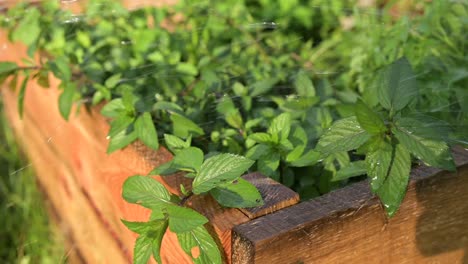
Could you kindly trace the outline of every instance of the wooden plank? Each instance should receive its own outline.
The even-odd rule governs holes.
[[[299,196],[297,193],[275,181],[270,178],[265,177],[259,173],[251,173],[242,177],[247,180],[257,187],[257,188],[262,195],[262,197],[265,202],[263,206],[253,208],[249,208],[241,209],[242,212],[252,219],[271,213],[290,206],[299,203]]]
[[[397,215],[391,219],[387,219],[376,197],[371,194],[367,181],[355,184],[310,201],[299,204],[235,227],[233,237],[233,263],[468,263],[468,155],[466,150],[454,149],[458,168],[456,174],[422,166],[418,167],[412,171],[411,180],[406,197]]]

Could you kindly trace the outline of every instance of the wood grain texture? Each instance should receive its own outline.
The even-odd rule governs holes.
[[[299,201],[299,195],[295,192],[283,185],[275,181],[270,178],[265,177],[259,173],[251,173],[242,177],[248,181],[255,185],[261,194],[263,199],[265,202],[263,206],[252,208],[240,209],[245,214],[251,219],[253,219],[279,210],[298,203]]]
[[[387,219],[376,197],[371,194],[367,181],[355,184],[310,201],[299,204],[235,227],[233,237],[233,263],[468,263],[468,155],[466,150],[454,149],[458,170],[456,174],[422,166],[413,169],[407,195],[397,215],[391,219]]]

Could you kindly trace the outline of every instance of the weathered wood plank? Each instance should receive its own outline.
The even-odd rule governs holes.
[[[406,197],[397,215],[391,219],[387,219],[376,197],[371,194],[367,181],[355,184],[310,201],[299,204],[235,227],[233,237],[233,263],[429,263],[467,263],[468,257],[468,157],[466,150],[455,149],[458,172],[452,173],[422,166],[413,170],[411,180]]]
[[[270,178],[265,177],[259,173],[252,173],[242,177],[247,180],[257,187],[263,198],[266,203],[262,206],[253,208],[249,208],[241,209],[242,212],[252,219],[271,213],[295,204],[299,203],[299,196],[297,193],[275,181]]]

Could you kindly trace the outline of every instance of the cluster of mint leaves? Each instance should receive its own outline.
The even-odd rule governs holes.
[[[187,188],[181,185],[180,190],[182,197],[172,194],[158,181],[148,176],[135,175],[128,178],[125,182],[123,188],[123,198],[130,203],[135,203],[152,210],[149,222],[130,222],[123,220],[124,224],[131,230],[139,234],[134,249],[134,263],[146,263],[152,254],[154,259],[161,263],[160,249],[163,237],[167,229],[176,234],[182,249],[193,258],[194,263],[222,263],[222,256],[219,250],[218,245],[204,226],[208,222],[207,218],[189,207],[191,198],[195,195],[202,195],[209,194],[224,207],[242,208],[259,206],[263,204],[262,198],[255,186],[240,177],[253,164],[252,160],[241,156],[225,153],[205,156],[200,148],[190,147],[190,141],[185,141],[173,135],[165,135],[165,143],[174,154],[174,159],[154,169],[149,175],[170,175],[178,171],[185,171],[184,176],[193,179],[191,186]],[[194,248],[198,249],[198,255],[194,255]]]
[[[393,216],[404,196],[413,157],[429,165],[450,170],[454,169],[448,146],[467,143],[468,126],[466,52],[467,22],[458,18],[468,15],[467,4],[436,1],[423,4],[423,12],[411,18],[396,19],[385,12],[390,6],[374,9],[360,8],[357,1],[312,0],[307,2],[293,1],[181,1],[180,5],[168,8],[145,8],[129,11],[113,1],[93,1],[84,14],[76,15],[61,10],[56,1],[44,1],[39,8],[21,5],[0,16],[0,24],[8,29],[10,39],[27,44],[29,57],[21,65],[11,62],[0,62],[0,80],[10,77],[10,86],[15,89],[20,76],[25,76],[20,85],[19,110],[21,114],[27,81],[34,79],[45,88],[49,86],[49,71],[60,80],[59,111],[66,120],[71,113],[71,103],[96,105],[105,102],[101,114],[110,118],[109,153],[119,150],[138,139],[154,150],[165,144],[175,154],[174,161],[156,169],[153,174],[164,175],[182,171],[195,180],[187,192],[181,185],[182,197],[168,199],[176,206],[188,196],[208,193],[224,206],[237,207],[257,206],[258,194],[241,179],[214,181],[208,187],[196,180],[203,164],[219,153],[226,158],[242,155],[253,161],[250,171],[258,171],[296,190],[305,200],[369,176],[372,189],[380,198],[389,214]],[[143,223],[129,224],[141,234],[135,256],[148,256],[150,242],[156,249],[167,224],[172,231],[169,211],[164,207],[150,207],[157,215],[154,228],[143,228]],[[352,29],[344,29],[339,22],[344,18],[353,20]],[[145,177],[139,176],[133,181],[154,186]],[[185,217],[199,223],[200,217],[189,213]],[[39,62],[32,59],[35,53],[39,55]],[[176,18],[178,13],[185,14],[183,19]],[[130,197],[129,201],[142,202]]]
[[[443,123],[439,124],[441,129],[428,129],[424,127],[424,122],[420,117],[404,113],[405,108],[411,101],[416,99],[419,94],[414,74],[409,63],[405,58],[401,58],[385,69],[381,84],[377,90],[379,101],[383,111],[377,112],[361,101],[357,102],[354,116],[336,121],[320,139],[317,148],[325,157],[339,152],[355,150],[365,156],[365,160],[352,162],[339,173],[338,177],[347,177],[365,174],[369,177],[372,191],[378,195],[390,216],[394,215],[398,209],[405,195],[410,173],[412,160],[411,155],[431,166],[437,167],[452,171],[456,169],[450,149],[445,140],[448,136],[447,125]]]

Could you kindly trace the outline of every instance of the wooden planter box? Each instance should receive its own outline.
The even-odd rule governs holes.
[[[224,249],[226,263],[368,263],[468,263],[468,151],[457,147],[454,152],[458,169],[456,174],[422,166],[413,169],[407,195],[397,215],[388,221],[376,197],[371,194],[367,181],[355,184],[310,201],[299,203],[297,194],[270,179],[257,174],[250,174],[245,177],[258,186],[266,203],[265,207],[248,210],[224,209],[206,196],[193,201],[192,206],[201,211],[210,219],[210,230],[218,235],[218,241]],[[51,88],[43,89],[33,82],[29,83],[25,97],[23,119],[19,118],[17,108],[17,94],[5,84],[1,88],[6,113],[16,134],[35,170],[38,181],[51,203],[60,225],[77,256],[73,262],[92,263],[130,263],[136,235],[127,229],[119,220],[144,221],[149,217],[149,211],[141,207],[126,203],[121,197],[122,185],[126,178],[135,174],[146,174],[157,165],[170,159],[171,154],[167,150],[151,151],[138,142],[111,155],[106,155],[108,123],[106,119],[99,115],[99,109],[76,108],[67,123],[58,112],[58,81],[51,77]],[[161,252],[164,263],[191,263],[190,259],[180,248],[174,234],[168,233],[164,239]],[[24,47],[7,43],[5,33],[0,34],[0,61],[18,61],[24,54]],[[184,181],[178,175],[157,179],[173,191]]]

